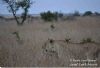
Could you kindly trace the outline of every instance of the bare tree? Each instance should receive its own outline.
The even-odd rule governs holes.
[[[23,24],[26,19],[28,13],[28,9],[29,9],[32,3],[31,0],[1,0],[8,5],[7,6],[7,7],[10,13],[11,12],[12,13],[17,23],[17,25],[23,25]],[[18,20],[17,15],[17,11],[21,9],[22,10],[23,10],[22,14],[21,15],[21,21]]]

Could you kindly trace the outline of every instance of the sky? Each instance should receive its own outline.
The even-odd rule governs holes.
[[[83,13],[86,11],[99,12],[100,12],[100,0],[33,0],[34,2],[29,10],[29,14],[38,14],[45,11],[50,11],[48,10],[55,12],[55,11],[65,13],[72,13],[76,11],[80,11],[78,12]],[[1,2],[1,0],[0,1],[0,14],[9,14],[8,10],[7,9],[5,4]],[[20,13],[21,13],[21,11],[17,12]]]

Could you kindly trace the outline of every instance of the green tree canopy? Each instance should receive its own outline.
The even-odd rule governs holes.
[[[87,11],[82,15],[85,16],[89,16],[93,14],[91,11]]]

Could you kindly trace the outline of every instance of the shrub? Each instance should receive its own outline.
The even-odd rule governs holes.
[[[93,14],[91,11],[87,11],[82,15],[85,16],[89,16]]]
[[[97,12],[93,13],[97,16],[100,16],[100,13]]]
[[[82,44],[86,43],[90,43],[95,42],[90,38],[85,38],[87,39],[83,39],[81,43],[84,43]]]
[[[62,18],[63,17],[63,13],[53,12],[55,13],[53,13],[49,11],[47,12],[40,13],[41,18],[45,21],[55,21],[53,20],[57,21],[59,19],[57,18]]]
[[[87,42],[92,42],[92,39],[91,38],[87,38],[86,41]]]
[[[45,21],[50,21],[57,20],[57,13],[53,13],[49,11],[48,12],[44,12],[40,14],[42,19]]]

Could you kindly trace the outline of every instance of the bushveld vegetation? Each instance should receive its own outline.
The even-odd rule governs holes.
[[[84,16],[89,16],[94,14],[90,11],[86,11],[83,15]]]
[[[44,12],[40,14],[42,19],[46,21],[51,21],[55,20],[57,16],[53,13],[49,11],[48,12]]]
[[[100,59],[100,46],[98,46],[99,44],[95,44],[95,41],[91,38],[85,38],[87,36],[91,37],[90,36],[90,34],[88,35],[88,30],[90,30],[91,36],[92,38],[92,32],[94,37],[98,39],[97,37],[98,34],[98,37],[100,36],[99,32],[96,32],[100,29],[98,24],[99,19],[94,18],[92,22],[90,17],[87,19],[88,18],[79,17],[81,18],[76,21],[76,20],[73,19],[76,18],[74,17],[81,16],[79,12],[77,11],[70,16],[68,16],[67,15],[66,20],[73,20],[75,21],[73,21],[69,23],[69,21],[63,21],[64,15],[63,13],[54,12],[48,11],[49,12],[44,12],[40,14],[42,19],[46,22],[48,21],[52,22],[52,20],[54,24],[48,23],[32,23],[30,26],[29,24],[21,27],[21,28],[18,26],[17,27],[12,23],[13,22],[2,25],[0,25],[0,66],[68,66],[69,63],[70,65],[70,61],[71,57],[80,59],[87,58],[86,55],[88,53],[90,58],[95,56],[98,60]],[[28,5],[26,5],[27,3],[22,0],[23,2],[16,3],[16,8],[14,4],[9,4],[10,0],[2,0],[7,3],[14,16],[14,18],[19,26],[20,25],[21,25],[25,22],[29,7],[30,7],[30,2],[28,2]],[[20,17],[22,20],[20,23],[16,15],[16,11],[21,7],[24,11],[21,17]],[[91,11],[87,11],[82,15],[84,16],[91,16],[93,13]],[[76,41],[80,39],[80,37],[85,37],[77,44],[72,41],[78,42]],[[71,38],[67,37],[65,37],[67,31],[68,31]],[[63,20],[59,21],[62,23],[55,23],[57,22],[59,18]],[[47,29],[51,29],[54,30],[56,27],[56,30],[54,31],[50,31]],[[22,45],[16,43],[22,43],[21,41],[25,41],[23,43]],[[95,14],[98,15],[100,14],[96,12]],[[38,22],[44,22],[39,20],[38,20]],[[87,44],[88,42],[91,46],[89,46]],[[16,37],[13,37],[12,34],[13,34]],[[100,62],[98,61],[98,64],[100,64]],[[17,31],[15,30],[20,29]],[[29,1],[30,1],[31,0],[26,0]],[[47,38],[50,37],[50,39]],[[49,26],[50,28],[47,27]],[[86,31],[87,33],[84,32]],[[43,53],[42,51],[43,49]],[[92,27],[89,27],[90,26]],[[14,40],[15,39],[17,40]]]
[[[57,21],[59,17],[60,18],[64,16],[62,15],[64,14],[56,12],[46,11],[48,12],[43,12],[40,14],[42,19],[45,21]]]
[[[58,21],[59,19],[62,20],[75,20],[75,17],[82,16],[89,16],[93,15],[100,16],[100,12],[99,14],[98,12],[92,13],[92,11],[87,11],[82,14],[78,11],[75,11],[75,12],[71,14],[65,15],[62,13],[56,12],[46,11],[48,12],[44,12],[40,13],[41,19],[43,19],[45,21]]]
[[[96,42],[91,39],[93,38],[85,38],[87,39],[84,39],[80,42],[83,44],[88,43],[92,43]]]
[[[100,13],[98,12],[93,13],[97,16],[100,16]]]
[[[71,21],[70,24],[68,20],[64,21],[60,20],[61,21],[55,21],[52,23],[47,23],[46,21],[42,21],[39,19],[35,19],[36,22],[32,21],[30,21],[35,23],[26,24],[20,27],[15,25],[13,21],[10,22],[2,25],[0,25],[0,62],[0,66],[37,66],[68,66],[68,65],[70,61],[69,59],[72,57],[77,58],[82,58],[86,59],[86,54],[89,53],[89,56],[90,58],[95,56],[96,55],[97,59],[100,59],[99,56],[100,48],[99,46],[100,44],[94,43],[93,42],[94,40],[99,43],[98,41],[100,35],[98,31],[99,31],[99,16],[97,17],[84,17],[80,16],[77,20]],[[21,40],[23,41],[21,45],[20,43],[20,39]],[[52,31],[48,29],[52,29],[54,31]],[[80,39],[85,38],[82,40]],[[98,64],[100,64],[99,61]],[[73,16],[76,17],[78,16]],[[9,34],[12,33],[14,34]],[[88,47],[88,51],[87,49]],[[92,56],[93,54],[94,56]],[[92,27],[89,27],[90,26]],[[67,35],[69,36],[66,36]],[[88,38],[89,37],[91,38]],[[51,39],[48,39],[49,38]]]

